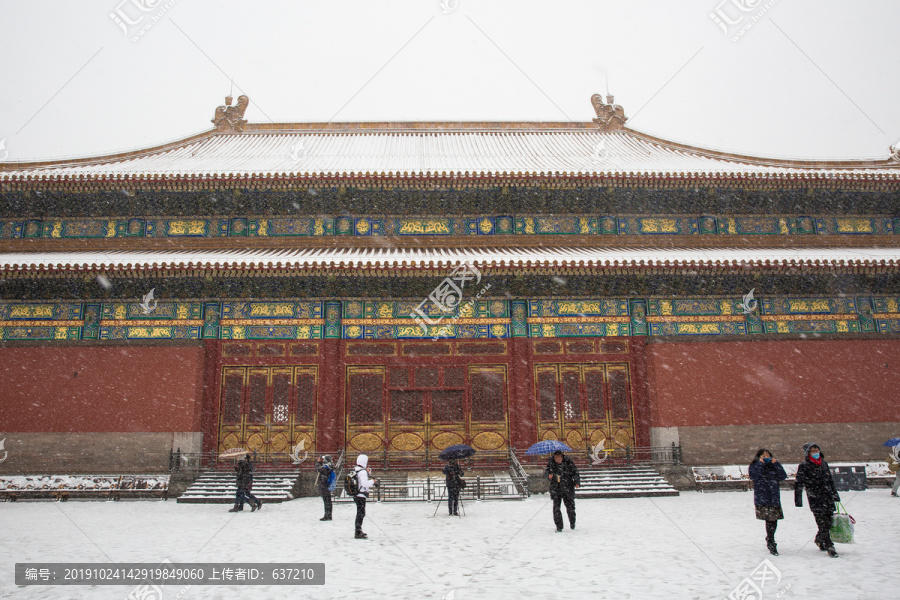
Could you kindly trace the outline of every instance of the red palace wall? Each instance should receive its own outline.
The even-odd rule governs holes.
[[[687,464],[743,462],[750,447],[771,446],[793,455],[804,441],[816,440],[835,449],[828,457],[832,460],[884,459],[879,445],[900,427],[900,340],[790,340],[782,341],[676,342],[651,343],[647,347],[647,375],[652,427],[657,428],[677,428]]]
[[[38,347],[0,347],[0,432],[200,432],[200,413],[203,385],[204,348],[200,346],[183,347],[161,346],[100,346]]]

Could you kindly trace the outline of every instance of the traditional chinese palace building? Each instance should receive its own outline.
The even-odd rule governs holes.
[[[482,451],[526,448],[539,439],[561,438],[574,448],[635,449],[678,444],[686,464],[746,463],[759,446],[798,460],[803,442],[818,441],[831,460],[882,458],[881,442],[900,431],[900,150],[877,160],[810,161],[743,156],[678,144],[627,128],[622,108],[595,95],[596,119],[583,122],[395,122],[255,124],[245,122],[246,96],[217,109],[214,129],[170,144],[116,155],[60,161],[0,164],[0,433],[8,454],[0,472],[165,470],[171,450],[214,453],[241,446],[265,456],[281,456],[299,443],[313,452],[436,452],[452,443],[467,443]]]

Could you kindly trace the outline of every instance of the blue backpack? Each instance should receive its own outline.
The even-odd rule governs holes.
[[[329,467],[330,472],[328,476],[327,483],[329,491],[333,492],[336,486],[336,481],[337,477],[336,473],[333,468]]]

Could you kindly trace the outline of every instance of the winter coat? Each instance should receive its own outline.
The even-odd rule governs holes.
[[[368,459],[367,455],[361,454],[357,459],[357,464],[354,470],[357,473],[358,491],[357,497],[368,497],[368,493],[371,485],[371,481],[366,470]]]
[[[318,474],[318,482],[317,484],[320,495],[322,494],[329,493],[329,487],[328,480],[333,470],[332,465],[329,463],[323,463],[315,467]]]
[[[837,491],[828,465],[824,458],[824,454],[821,454],[822,461],[820,466],[813,463],[808,456],[798,467],[795,483],[795,506],[802,507],[803,503],[802,496],[803,487],[806,487],[810,510],[814,513],[821,513],[830,514],[834,512],[834,503],[841,500]]]
[[[758,460],[751,463],[749,467],[749,475],[754,484],[754,502],[756,506],[781,506],[779,482],[786,479],[787,475],[782,465],[776,462],[771,462],[767,463],[762,460]]]
[[[888,467],[892,472],[897,473],[900,468],[900,462],[894,459],[894,458],[891,454],[888,458]]]
[[[464,472],[458,464],[448,464],[443,469],[443,473],[446,477],[446,485],[448,489],[456,490],[460,488],[459,479],[464,476]]]
[[[237,487],[247,488],[251,486],[253,478],[253,467],[252,462],[246,460],[242,460],[234,467],[237,474]]]
[[[571,459],[564,455],[561,463],[556,463],[552,455],[544,472],[545,479],[551,475],[555,476],[550,481],[550,492],[551,496],[574,496],[575,486],[580,484],[580,478],[577,467]]]

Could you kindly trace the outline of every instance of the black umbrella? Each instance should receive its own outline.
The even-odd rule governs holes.
[[[476,449],[464,444],[458,444],[447,447],[440,453],[439,458],[443,460],[460,459],[470,457],[476,453]]]

